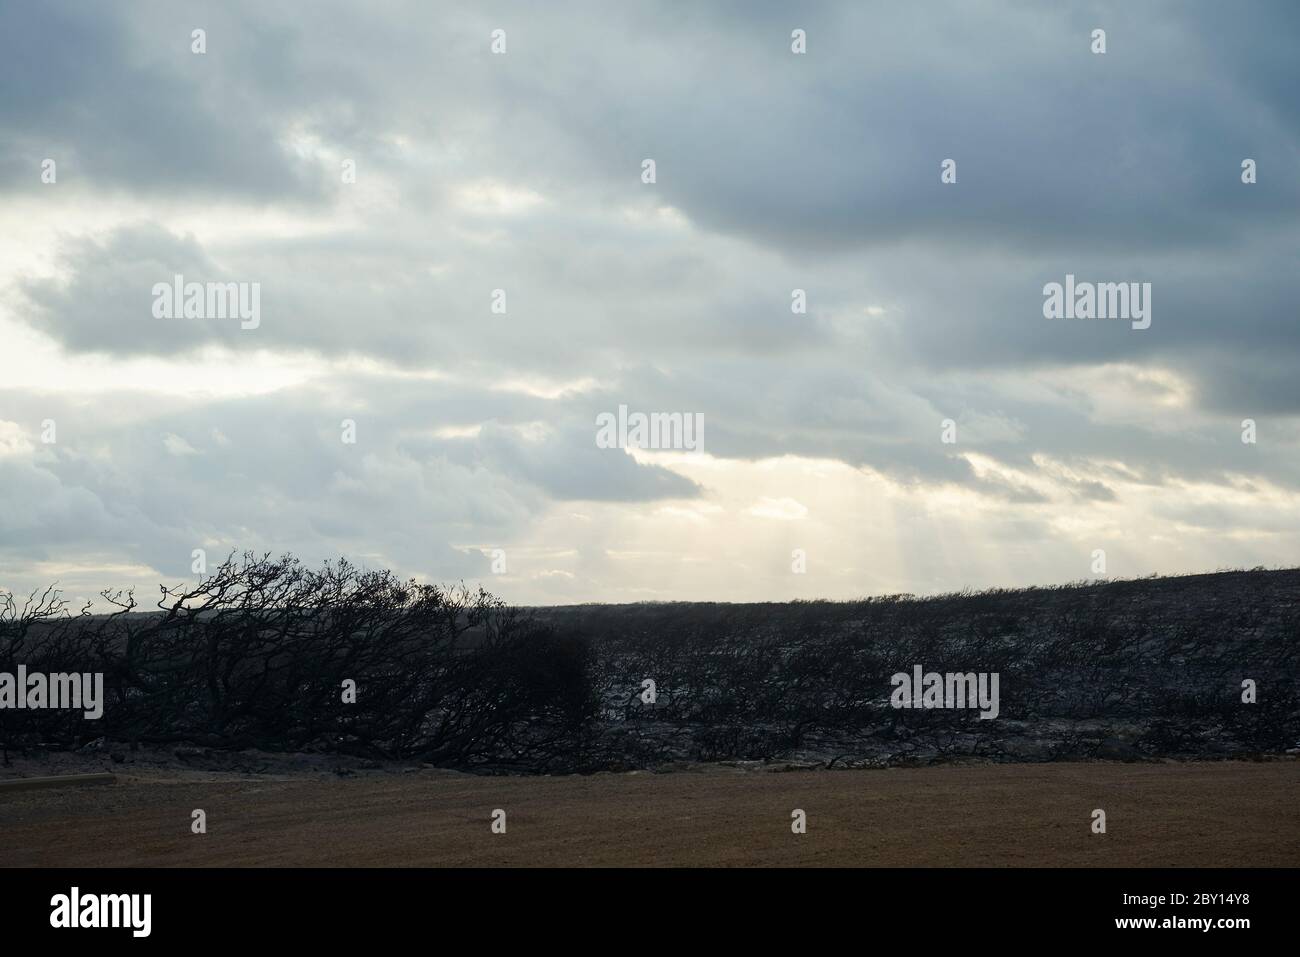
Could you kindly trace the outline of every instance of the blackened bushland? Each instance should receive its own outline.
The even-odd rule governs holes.
[[[291,558],[244,557],[227,562],[193,589],[163,589],[156,613],[140,613],[130,594],[105,593],[120,610],[111,616],[72,614],[53,591],[20,603],[0,597],[0,671],[104,671],[107,690],[104,719],[87,723],[78,713],[0,711],[0,741],[7,747],[76,748],[97,737],[134,744],[321,751],[460,767],[539,771],[645,767],[690,760],[775,759],[848,766],[941,760],[959,755],[1006,760],[1220,756],[1281,753],[1300,743],[1296,650],[1300,645],[1300,570],[1256,571],[914,598],[893,595],[861,601],[739,605],[684,603],[513,610],[485,592],[401,582],[387,572],[363,572],[345,563],[312,571]],[[1000,716],[981,721],[976,710],[897,710],[889,707],[890,676],[920,663],[926,671],[1000,674]],[[1257,702],[1242,702],[1242,681],[1257,685]],[[643,680],[655,681],[656,702],[642,701]],[[356,703],[343,702],[343,683],[356,681]]]
[[[295,559],[246,556],[229,560],[193,588],[163,589],[156,613],[140,614],[130,593],[103,594],[119,611],[107,616],[72,614],[54,591],[0,607],[0,670],[12,672],[20,662],[31,672],[104,672],[106,700],[102,719],[87,722],[79,712],[0,711],[0,735],[6,747],[29,745],[74,747],[95,736],[135,744],[189,743],[214,748],[255,748],[278,751],[316,750],[453,765],[487,762],[539,762],[579,734],[595,714],[587,647],[484,592],[400,581],[387,571],[362,571],[344,562],[313,571]],[[355,682],[355,703],[345,701],[345,682]]]
[[[1006,760],[1225,756],[1282,753],[1300,746],[1297,655],[1300,650],[1300,570],[1254,571],[951,594],[927,599],[897,594],[860,601],[735,604],[684,603],[569,607],[539,613],[557,627],[588,635],[599,651],[597,683],[606,713],[603,759],[610,765],[624,755],[639,766],[672,760],[781,759],[850,766],[921,763],[961,756]],[[919,664],[925,671],[1000,674],[1000,714],[996,720],[981,720],[975,710],[906,710],[889,707],[890,676]],[[656,681],[657,702],[649,707],[638,697],[644,677]],[[1255,681],[1256,703],[1243,703],[1243,681]]]

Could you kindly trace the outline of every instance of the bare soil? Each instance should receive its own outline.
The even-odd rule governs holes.
[[[1261,762],[1002,764],[863,770],[791,772],[712,766],[661,774],[644,772],[555,777],[486,777],[431,770],[365,772],[346,777],[317,772],[267,776],[198,771],[132,770],[110,786],[0,792],[0,866],[807,866],[1300,866],[1300,762],[1291,759]],[[491,814],[499,807],[508,813],[505,835],[490,833]],[[1107,834],[1092,834],[1089,825],[1095,807],[1106,811]],[[807,834],[791,833],[791,812],[798,807],[807,813]],[[191,834],[191,812],[206,810],[208,833]]]

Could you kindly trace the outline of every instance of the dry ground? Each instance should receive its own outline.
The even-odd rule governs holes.
[[[1267,762],[975,765],[865,771],[770,772],[718,767],[662,774],[604,774],[582,777],[482,777],[435,771],[370,774],[341,779],[320,774],[256,778],[192,772],[153,771],[120,778],[115,786],[0,793],[0,866],[192,866],[737,865],[1300,866],[1300,761]],[[808,812],[808,834],[792,835],[789,818],[794,807]],[[488,822],[494,807],[507,810],[507,834],[492,835]],[[1108,834],[1092,835],[1088,826],[1094,807],[1107,813]],[[191,810],[207,811],[208,834],[190,833]]]

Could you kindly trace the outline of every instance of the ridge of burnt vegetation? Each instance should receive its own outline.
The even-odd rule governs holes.
[[[1296,649],[1300,648],[1300,569],[1244,571],[915,597],[896,595],[852,601],[735,604],[679,603],[511,608],[484,590],[423,584],[340,562],[312,570],[291,556],[233,556],[197,584],[161,589],[155,609],[145,613],[130,592],[104,592],[111,614],[72,609],[54,588],[22,599],[0,593],[0,671],[103,672],[106,698],[103,718],[92,722],[67,711],[0,711],[0,742],[6,750],[73,750],[94,745],[309,752],[490,771],[581,771],[671,766],[694,761],[765,761],[797,766],[875,766],[956,759],[1017,760],[1196,758],[1294,753],[1300,738]],[[960,710],[900,710],[890,707],[890,676],[918,665],[939,672],[987,672],[1001,675],[1001,709],[996,721]],[[1258,689],[1253,704],[1242,700],[1247,679]],[[652,703],[643,694],[647,679],[656,686]]]

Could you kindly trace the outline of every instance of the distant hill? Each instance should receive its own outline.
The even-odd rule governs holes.
[[[103,673],[103,720],[87,721],[76,711],[0,710],[0,749],[26,752],[115,746],[212,751],[310,752],[491,771],[571,771],[671,767],[691,762],[758,761],[802,766],[867,767],[957,760],[1022,761],[1279,756],[1300,747],[1300,570],[1259,570],[916,597],[895,595],[845,602],[631,604],[512,609],[481,590],[435,588],[344,565],[309,570],[294,559],[247,556],[229,561],[184,594],[208,610],[98,616],[0,614],[0,674],[17,669]]]
[[[1219,756],[1284,752],[1300,745],[1299,657],[1300,653],[1300,569],[1245,571],[952,594],[933,597],[889,596],[856,601],[729,604],[689,603],[572,606],[534,610],[545,623],[586,637],[596,650],[608,762],[628,757],[635,765],[677,760],[763,759],[859,766],[977,757],[999,760]],[[996,719],[980,719],[974,710],[893,709],[891,676],[920,666],[926,673],[998,673],[1000,705]],[[656,702],[646,705],[640,695],[643,679],[655,681]],[[1247,681],[1254,681],[1255,703],[1243,702]]]

